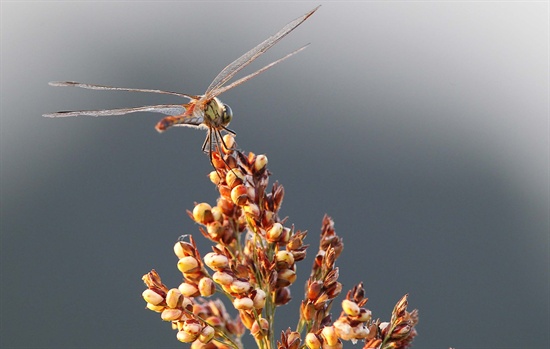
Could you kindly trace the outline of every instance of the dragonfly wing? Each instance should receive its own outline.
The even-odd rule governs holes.
[[[262,73],[268,69],[281,62],[285,60],[295,54],[305,49],[309,44],[308,44],[290,53],[283,57],[252,73],[240,79],[235,81],[228,85],[224,86],[212,91],[213,96],[219,95],[224,92],[249,80]]]
[[[286,25],[279,31],[252,49],[247,52],[224,68],[214,79],[208,88],[205,94],[207,98],[215,97],[217,95],[212,92],[215,91],[220,91],[219,88],[232,78],[234,75],[265,52],[283,38],[307,19],[320,7],[318,6],[304,15],[292,21]]]
[[[71,81],[56,81],[54,82],[49,82],[49,85],[59,87],[77,87],[86,89],[99,90],[119,91],[140,92],[152,93],[173,95],[177,96],[184,97],[191,99],[197,99],[199,96],[194,96],[181,93],[160,90],[154,89],[145,89],[125,88],[115,87],[103,85],[91,84],[82,83]]]
[[[185,113],[185,108],[181,105],[155,105],[153,106],[147,106],[128,108],[101,110],[68,111],[62,111],[54,113],[43,114],[44,117],[48,117],[52,118],[57,117],[89,116],[93,116],[97,117],[102,116],[110,116],[123,115],[132,113],[143,112],[148,112],[159,113],[167,115],[179,115]]]

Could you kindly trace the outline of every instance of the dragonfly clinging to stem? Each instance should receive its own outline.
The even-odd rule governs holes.
[[[157,131],[162,132],[173,126],[183,126],[207,129],[207,135],[202,147],[203,151],[209,153],[211,162],[214,145],[219,146],[223,142],[222,131],[235,135],[235,132],[227,128],[233,116],[230,107],[219,100],[217,96],[255,77],[268,69],[305,49],[307,45],[300,48],[254,72],[226,85],[237,73],[264,53],[306,20],[319,8],[319,6],[287,24],[283,28],[225,67],[213,80],[203,95],[196,95],[152,89],[124,88],[68,81],[58,82],[49,82],[53,86],[72,86],[86,89],[99,90],[142,92],[172,95],[187,98],[191,101],[186,104],[153,105],[127,108],[100,110],[66,111],[44,114],[45,117],[68,117],[84,115],[91,116],[107,116],[122,115],[139,112],[150,112],[168,115],[159,121],[155,127]]]

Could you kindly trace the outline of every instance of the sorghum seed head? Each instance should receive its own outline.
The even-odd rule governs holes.
[[[338,337],[336,334],[335,328],[332,326],[325,326],[321,331],[321,335],[324,340],[329,346],[333,346],[337,344],[338,342]]]
[[[240,169],[236,168],[232,169],[232,170],[228,171],[225,178],[227,185],[231,188],[235,187],[235,186],[243,183],[245,176]]]
[[[199,282],[198,287],[200,294],[204,297],[208,297],[215,293],[215,285],[211,278],[205,277],[203,277]]]
[[[265,305],[266,301],[266,294],[263,290],[258,288],[258,289],[254,290],[256,291],[256,293],[253,299],[255,309],[263,309]]]
[[[257,172],[263,169],[267,166],[268,162],[268,160],[266,156],[262,154],[258,155],[257,155],[254,162],[254,170]]]
[[[195,257],[190,256],[186,256],[184,257],[179,259],[178,263],[177,264],[178,269],[183,273],[188,272],[198,267],[199,264]]]
[[[178,320],[181,318],[182,314],[182,310],[178,309],[172,309],[166,308],[161,314],[161,319],[164,321],[173,321]]]
[[[247,189],[245,185],[241,184],[236,186],[231,190],[231,198],[232,202],[238,206],[242,206],[243,205],[247,202],[248,198],[247,193]]]
[[[233,306],[238,310],[249,310],[253,309],[254,305],[254,304],[253,300],[247,297],[242,297],[244,298],[235,298],[233,302]]]
[[[199,292],[196,286],[193,285],[185,282],[182,282],[178,288],[178,289],[181,293],[183,295],[186,297],[193,297],[199,294]]]
[[[146,289],[142,294],[143,297],[146,302],[153,305],[157,305],[163,302],[165,300],[164,299],[161,295],[150,289]]]
[[[321,347],[321,340],[315,334],[310,332],[310,333],[307,334],[305,339],[305,343],[308,348],[309,349],[320,349]]]
[[[212,279],[217,283],[221,285],[229,285],[233,282],[234,278],[230,275],[229,274],[222,271],[217,271],[212,275]]]
[[[229,261],[227,257],[218,253],[210,252],[211,253],[207,253],[204,257],[204,260],[205,264],[213,270],[217,270],[222,269],[228,267],[229,263]]]
[[[166,297],[166,303],[169,308],[176,308],[181,305],[181,304],[183,300],[183,295],[178,289],[174,288],[168,291]]]
[[[346,299],[345,298],[342,302],[342,308],[345,313],[350,316],[354,317],[359,315],[360,311],[360,307],[354,302],[350,300]]]
[[[194,207],[193,212],[193,218],[194,218],[196,222],[203,224],[207,224],[213,221],[214,219],[211,209],[212,209],[210,205],[206,203],[199,203]]]

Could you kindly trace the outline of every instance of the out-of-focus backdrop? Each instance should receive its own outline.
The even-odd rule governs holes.
[[[411,308],[421,309],[416,348],[549,348],[549,235],[548,2],[328,2],[312,17],[245,71],[250,72],[309,42],[311,47],[220,98],[234,110],[233,128],[241,149],[267,154],[273,177],[285,186],[286,196],[282,211],[297,228],[309,230],[310,255],[297,267],[301,277],[293,289],[293,303],[279,311],[278,330],[295,326],[303,288],[317,245],[322,215],[331,214],[346,246],[338,265],[345,290],[363,280],[374,316],[388,321],[394,303],[407,292]],[[144,309],[142,275],[155,267],[170,287],[181,282],[172,247],[179,235],[194,233],[204,254],[209,247],[184,211],[200,201],[215,202],[216,190],[205,176],[212,168],[200,149],[205,132],[178,127],[160,135],[152,128],[161,116],[149,114],[104,118],[45,119],[40,114],[62,110],[95,109],[185,102],[169,96],[48,87],[48,80],[69,80],[126,87],[151,88],[201,94],[225,65],[319,3],[315,2],[1,2],[1,347],[6,348],[102,348],[106,347],[151,348],[185,347],[158,315]],[[339,303],[332,316],[338,318]]]

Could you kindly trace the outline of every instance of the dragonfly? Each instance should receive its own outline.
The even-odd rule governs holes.
[[[236,74],[263,54],[315,13],[320,6],[318,6],[312,10],[290,22],[277,32],[226,66],[213,80],[203,95],[196,95],[153,89],[126,88],[76,82],[72,81],[62,81],[50,82],[48,85],[62,87],[75,87],[94,90],[139,92],[172,95],[186,98],[190,101],[185,104],[168,104],[114,109],[94,110],[66,111],[44,114],[43,116],[51,118],[81,116],[113,116],[141,112],[150,112],[168,115],[159,121],[155,127],[158,132],[162,132],[173,126],[183,126],[195,128],[206,129],[207,134],[202,146],[202,151],[210,154],[210,161],[213,166],[212,153],[221,143],[227,149],[223,140],[222,131],[236,136],[234,131],[227,127],[233,118],[232,109],[226,104],[221,102],[217,97],[223,93],[255,77],[306,48],[308,44],[278,59],[258,70],[231,83],[227,84]]]

